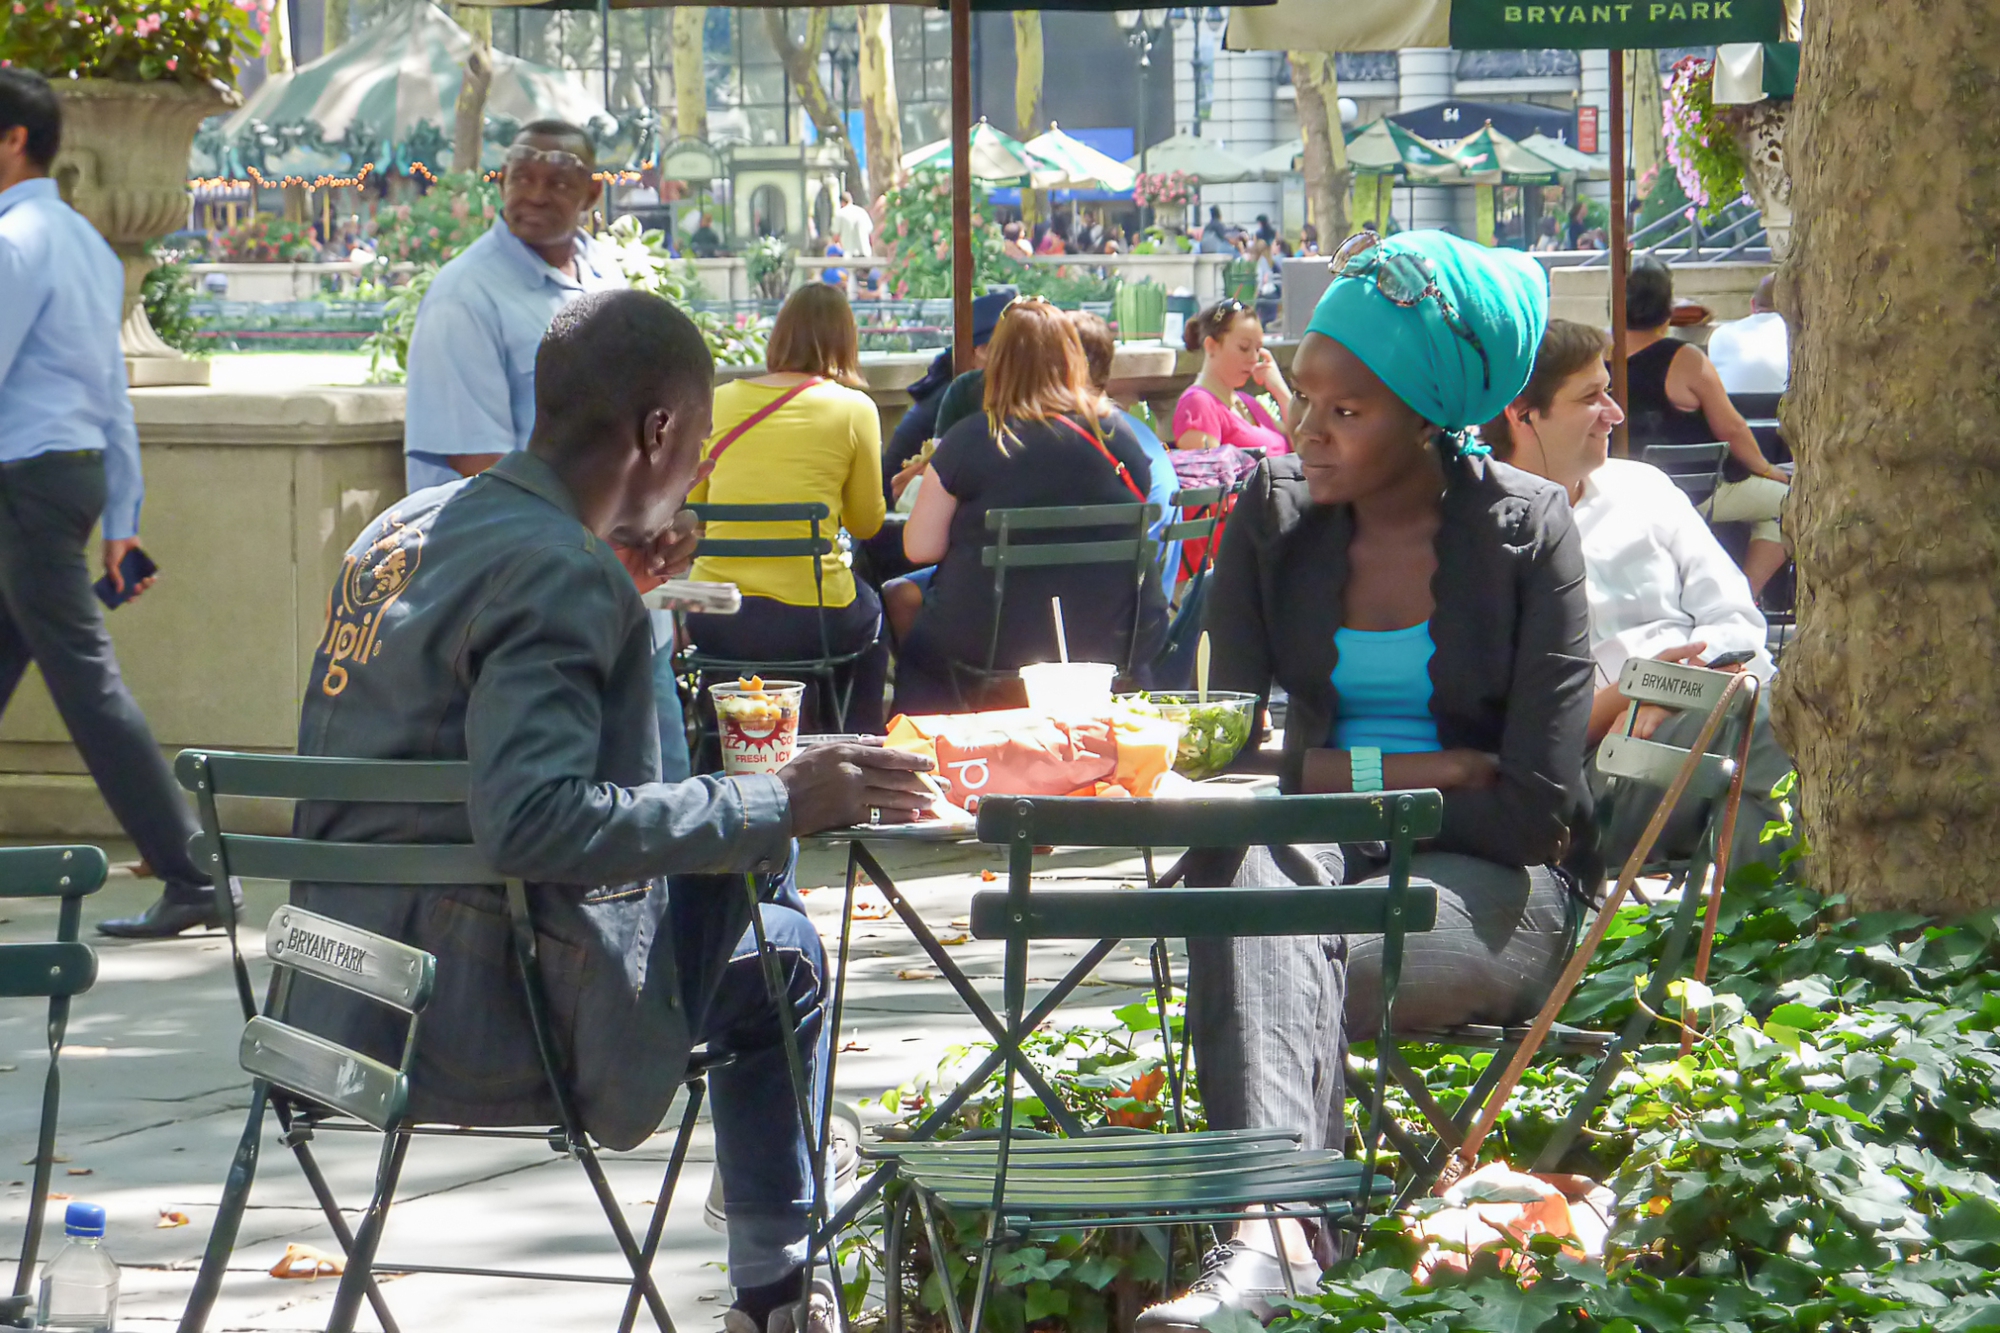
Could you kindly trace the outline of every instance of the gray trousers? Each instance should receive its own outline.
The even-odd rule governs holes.
[[[1780,857],[1793,839],[1759,842],[1763,827],[1782,813],[1769,791],[1794,767],[1770,724],[1768,687],[1759,692],[1754,731],[1732,847],[1730,867],[1765,863],[1775,872]],[[1603,833],[1601,849],[1608,875],[1615,878],[1642,836],[1662,793],[1660,789],[1616,782],[1599,772],[1594,751],[1587,771]],[[1684,858],[1691,853],[1701,832],[1697,803],[1684,800],[1670,819],[1655,849],[1654,857]],[[1687,747],[1694,743],[1705,720],[1705,714],[1689,711],[1670,714],[1651,737],[1661,743]]]
[[[1379,936],[1292,936],[1189,939],[1188,1022],[1207,1120],[1210,1128],[1280,1128],[1300,1132],[1308,1149],[1344,1145],[1344,1060],[1348,1039],[1372,1040],[1379,1029],[1381,1009],[1381,942]],[[1412,875],[1438,885],[1438,918],[1432,931],[1407,934],[1393,1024],[1400,1033],[1475,1023],[1515,1023],[1533,1016],[1559,973],[1569,946],[1567,890],[1554,872],[1544,867],[1520,869],[1452,853],[1420,852],[1412,859]],[[1326,845],[1191,853],[1187,882],[1192,886],[1277,886],[1293,883],[1386,883],[1378,862],[1355,850]]]
[[[105,503],[106,484],[100,451],[51,453],[0,466],[0,714],[32,660],[36,664],[73,741],[113,814],[166,885],[168,898],[192,902],[205,894],[208,880],[189,858],[188,842],[197,827],[144,718],[125,685],[94,593],[88,555],[89,537]]]

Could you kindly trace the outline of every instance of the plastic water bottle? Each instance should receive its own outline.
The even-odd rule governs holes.
[[[101,1205],[73,1202],[68,1205],[65,1218],[66,1246],[43,1268],[36,1327],[77,1333],[108,1333],[115,1325],[119,1291],[119,1272],[116,1264],[104,1250],[105,1212]]]

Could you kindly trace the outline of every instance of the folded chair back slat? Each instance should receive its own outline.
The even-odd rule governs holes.
[[[452,885],[503,884],[506,878],[492,869],[478,849],[470,844],[391,844],[323,842],[295,838],[223,833],[220,839],[230,875],[259,878],[356,884],[448,886]]]
[[[73,897],[92,893],[102,886],[108,873],[108,859],[101,849],[89,845],[4,848],[4,862],[0,862],[0,898]]]
[[[1620,672],[1619,691],[1628,701],[1702,713],[1710,711],[1721,698],[1729,680],[1727,673],[1701,667],[1646,658],[1629,658]]]
[[[281,966],[367,996],[407,1013],[419,1013],[427,1004],[434,987],[436,963],[434,956],[423,950],[343,922],[287,904],[276,909],[267,928],[267,955],[274,966]]]
[[[1028,894],[1025,918],[1012,931],[1033,940],[1136,938],[1201,938],[1378,933],[1384,930],[1392,892],[1387,888],[1349,887],[1336,896],[1323,888],[1286,887],[1276,888],[1065,890]],[[984,939],[1005,938],[1009,933],[1009,895],[1004,891],[984,890],[974,894],[970,919],[973,936]],[[1413,879],[1403,897],[1405,929],[1423,931],[1435,926],[1437,892],[1430,884]]]
[[[298,1096],[345,1113],[385,1132],[401,1121],[408,1104],[408,1079],[399,1070],[308,1032],[260,1015],[247,1023],[239,1044],[239,1064],[250,1074]]]
[[[1435,790],[1367,796],[1337,795],[1114,802],[1082,798],[1035,798],[1030,804],[1011,799],[987,799],[978,810],[978,838],[988,844],[1006,844],[1031,835],[1034,843],[1073,846],[1219,847],[1386,841],[1396,832],[1392,804],[1403,810],[1411,840],[1434,836],[1442,826],[1442,796]]]
[[[53,998],[74,996],[90,989],[98,975],[95,951],[81,943],[36,943],[0,943],[0,997],[12,998],[39,997]]]
[[[1606,735],[1597,752],[1598,768],[1607,776],[1632,780],[1663,789],[1672,783],[1687,759],[1687,749],[1623,734],[1615,729]],[[1735,763],[1725,755],[1705,754],[1699,760],[1685,790],[1686,796],[1699,800],[1711,799],[1727,792],[1734,775]]]
[[[193,751],[184,751],[176,760],[176,773],[183,786],[201,796],[205,780],[208,794],[243,797],[412,804],[460,804],[468,798],[468,765],[457,761],[397,761]]]

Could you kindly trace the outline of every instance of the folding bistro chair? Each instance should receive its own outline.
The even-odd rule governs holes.
[[[1536,1159],[1535,1170],[1558,1171],[1631,1051],[1645,1043],[1671,983],[1683,975],[1689,941],[1704,901],[1709,908],[1692,975],[1704,979],[1755,720],[1756,679],[1682,664],[1634,658],[1621,670],[1620,691],[1630,703],[1622,724],[1605,737],[1598,752],[1598,765],[1627,799],[1654,796],[1655,813],[1582,944],[1572,948],[1567,966],[1535,1023],[1508,1027],[1479,1026],[1398,1034],[1420,1043],[1493,1050],[1493,1057],[1458,1108],[1448,1111],[1433,1097],[1421,1076],[1392,1048],[1379,1061],[1413,1099],[1432,1131],[1428,1143],[1397,1125],[1383,1125],[1383,1134],[1402,1151],[1411,1169],[1402,1191],[1405,1199],[1430,1188],[1455,1154],[1469,1164],[1527,1063],[1538,1054],[1599,1060],[1590,1083]],[[1554,1021],[1607,930],[1623,895],[1638,877],[1665,877],[1667,895],[1678,895],[1671,923],[1638,1008],[1617,1033],[1586,1030]],[[1686,748],[1631,735],[1639,709],[1647,704],[1708,714],[1697,743]],[[1699,832],[1686,856],[1653,854],[1660,834],[1683,801],[1691,802]],[[1369,1078],[1350,1061],[1350,1076],[1365,1089]]]
[[[1430,930],[1435,918],[1435,889],[1408,876],[1412,846],[1441,824],[1442,799],[1436,791],[1153,802],[992,796],[979,807],[978,837],[1008,849],[1008,887],[975,893],[970,918],[974,936],[1005,940],[1004,1023],[973,995],[968,1003],[998,1045],[994,1055],[916,1130],[931,1134],[997,1069],[1003,1081],[998,1137],[881,1143],[863,1150],[906,1187],[890,1207],[886,1280],[892,1332],[902,1327],[902,1237],[913,1214],[920,1219],[937,1263],[946,1252],[939,1227],[940,1209],[984,1211],[987,1216],[970,1315],[963,1313],[947,1276],[945,1310],[952,1333],[981,1329],[998,1250],[1040,1231],[1238,1222],[1247,1208],[1263,1205],[1272,1217],[1315,1217],[1359,1228],[1372,1198],[1392,1188],[1374,1175],[1377,1140],[1371,1135],[1364,1162],[1349,1161],[1341,1150],[1301,1150],[1296,1133],[1258,1130],[1146,1136],[1093,1133],[1080,1124],[1023,1054],[1023,1043],[1121,938],[1378,933],[1384,938],[1384,997],[1395,996],[1405,932]],[[1388,886],[1101,890],[1036,888],[1031,881],[1036,847],[1226,846],[1380,840],[1392,848]],[[1092,940],[1098,943],[1028,1012],[1029,943],[1037,940]],[[1015,1128],[1017,1077],[1041,1099],[1065,1136],[1053,1139]]]
[[[109,867],[104,852],[92,846],[51,846],[0,849],[0,899],[61,898],[54,942],[0,942],[0,997],[48,999],[47,1039],[49,1063],[44,1086],[27,1221],[12,1294],[0,1300],[0,1323],[25,1327],[33,1310],[31,1294],[51,1183],[60,1100],[59,1059],[73,996],[89,990],[97,976],[96,952],[78,940],[82,899],[102,887]]]
[[[992,690],[1019,678],[1010,670],[995,670],[1004,625],[1008,572],[1025,568],[1068,567],[1103,564],[1132,566],[1134,607],[1121,672],[1130,675],[1143,609],[1142,591],[1149,563],[1155,560],[1157,547],[1148,534],[1151,524],[1160,516],[1157,505],[1133,503],[989,510],[985,529],[995,537],[981,552],[982,565],[994,572],[994,610],[983,667],[957,661],[950,664],[951,679],[962,709],[978,709]],[[1076,541],[1021,540],[1024,534],[1058,533],[1081,528],[1126,529],[1129,535],[1111,539]]]
[[[709,675],[804,675],[818,687],[824,718],[834,731],[845,731],[853,684],[851,674],[843,687],[840,674],[862,656],[863,652],[835,653],[830,646],[821,559],[836,549],[832,538],[821,531],[831,514],[825,503],[803,503],[734,505],[702,503],[687,506],[708,523],[806,523],[808,536],[757,538],[703,538],[697,548],[697,557],[745,559],[810,559],[812,567],[819,626],[820,654],[804,659],[753,661],[702,652],[699,644],[691,645],[683,655],[683,669],[694,676],[697,686]],[[694,713],[700,726],[704,705],[698,696]]]
[[[468,766],[460,761],[392,761],[185,751],[176,760],[177,777],[196,798],[202,830],[197,849],[215,880],[246,1022],[240,1060],[255,1079],[249,1115],[179,1333],[201,1333],[217,1296],[254,1182],[266,1109],[272,1113],[347,1259],[327,1327],[330,1333],[350,1333],[364,1297],[387,1333],[399,1331],[375,1278],[377,1270],[623,1285],[631,1289],[619,1331],[629,1333],[642,1300],[663,1333],[674,1328],[650,1271],[704,1095],[707,1063],[697,1053],[686,1073],[687,1101],[643,1245],[634,1238],[578,1115],[549,1018],[526,886],[493,871],[471,843],[346,843],[223,832],[217,813],[218,796],[333,802],[462,805],[467,798]],[[245,877],[397,887],[489,886],[507,902],[516,962],[557,1122],[553,1127],[425,1125],[407,1120],[408,1060],[431,984],[429,954],[289,905],[274,916],[267,941],[274,972],[268,1005],[260,1014],[239,945],[232,896],[221,887]],[[445,1266],[376,1259],[376,1254],[411,1139],[418,1136],[540,1142],[580,1163],[630,1270],[629,1276]],[[289,1007],[294,976],[300,972],[354,990],[410,1016],[402,1067],[392,1068],[298,1029]],[[319,1131],[381,1132],[384,1136],[375,1185],[358,1232],[352,1230],[310,1145]]]
[[[1181,542],[1175,554],[1185,572],[1188,561],[1184,554],[1191,544],[1201,543],[1203,553],[1192,571],[1185,574],[1186,580],[1178,589],[1165,640],[1153,660],[1150,673],[1155,689],[1184,689],[1192,687],[1205,600],[1205,586],[1211,572],[1220,508],[1225,489],[1217,485],[1176,491],[1171,500],[1181,517],[1163,526],[1156,540],[1164,551]]]
[[[1665,472],[1699,509],[1712,499],[1721,478],[1723,465],[1729,456],[1729,446],[1722,442],[1691,444],[1663,444],[1644,446],[1639,460]]]

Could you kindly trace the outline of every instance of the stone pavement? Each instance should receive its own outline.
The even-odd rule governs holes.
[[[62,1065],[64,1093],[55,1191],[108,1208],[107,1248],[122,1266],[121,1329],[174,1328],[192,1282],[247,1107],[247,1080],[234,1061],[241,1023],[222,935],[208,934],[168,942],[124,943],[98,939],[99,981],[75,1003]],[[420,1140],[411,1152],[381,1254],[418,1262],[616,1273],[623,1266],[581,1170],[537,1144]],[[838,1095],[853,1104],[934,1069],[953,1047],[978,1036],[975,1025],[897,919],[857,919],[841,1046]],[[320,1330],[335,1284],[269,1278],[288,1241],[338,1252],[303,1180],[267,1124],[257,1188],[210,1330]],[[408,1333],[611,1330],[623,1305],[622,1287],[413,1275],[384,1280],[385,1297]],[[655,1275],[682,1333],[713,1329],[728,1301],[722,1237],[704,1227],[700,1208],[713,1173],[712,1143],[705,1116],[667,1223]],[[18,1251],[45,1059],[42,1003],[0,1001],[0,1136],[13,1155],[0,1174],[0,1251]],[[886,866],[941,939],[959,938],[981,870],[1004,867],[998,850],[907,846],[883,849]],[[1141,996],[1149,976],[1143,948],[1125,946],[1102,964],[1094,989],[1081,991],[1059,1015],[1065,1024],[1107,1022],[1109,1010]],[[374,1135],[322,1135],[315,1146],[338,1196],[357,1210],[367,1199],[379,1141]],[[661,1179],[670,1139],[663,1136],[639,1151],[603,1159],[634,1230],[641,1230]],[[831,953],[837,938],[845,852],[812,847],[801,860],[800,882]],[[1144,876],[1139,859],[1104,853],[1048,857],[1048,877],[1132,884]],[[141,909],[159,886],[121,874],[86,904],[85,923]],[[0,940],[49,938],[55,924],[52,904],[0,901]],[[245,946],[262,985],[262,927],[283,893],[277,883],[247,884]],[[1000,947],[969,940],[950,946],[998,1009]],[[1057,978],[1080,950],[1054,947],[1036,954],[1036,978]],[[61,1243],[61,1201],[52,1203],[44,1259]],[[862,918],[887,909],[864,889]],[[188,1226],[159,1226],[169,1211],[185,1213]],[[13,1263],[0,1261],[0,1282],[11,1282]],[[114,864],[133,853],[109,845]],[[864,1121],[883,1116],[864,1104]]]

